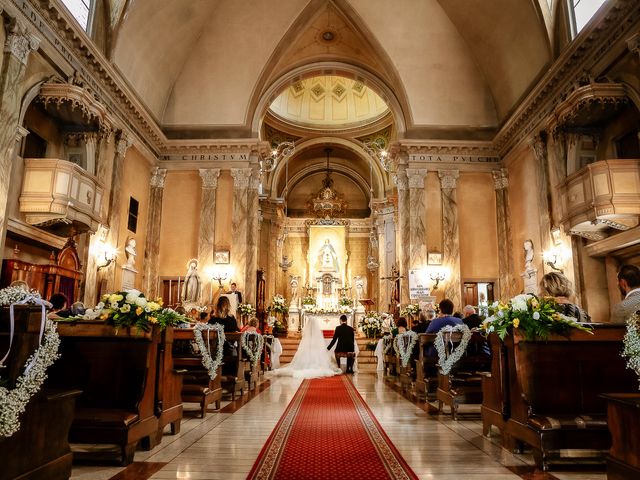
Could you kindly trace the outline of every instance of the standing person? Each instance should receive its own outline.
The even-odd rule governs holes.
[[[230,285],[230,291],[227,292],[227,294],[232,294],[236,295],[237,299],[237,305],[240,305],[242,302],[242,293],[238,290],[237,289],[237,284],[233,281]]]
[[[618,286],[622,295],[624,295],[624,299],[613,308],[611,323],[625,323],[628,318],[640,309],[640,268],[633,265],[623,265],[620,269],[618,275]]]
[[[578,322],[590,322],[591,320],[589,315],[577,305],[571,301],[574,294],[572,285],[568,278],[562,274],[557,272],[551,272],[544,275],[540,283],[542,293],[547,295],[552,296],[561,309],[561,313],[567,316],[575,318]]]
[[[218,300],[215,311],[212,314],[208,323],[213,324],[217,323],[223,325],[225,333],[236,332],[240,331],[235,317],[230,314],[230,303],[228,298],[222,295]]]
[[[355,337],[354,330],[351,326],[347,325],[347,316],[343,314],[340,317],[340,325],[335,328],[333,337],[326,350],[330,350],[337,341],[335,352],[336,363],[340,366],[340,362],[341,354],[346,354],[347,364],[346,373],[354,373],[353,367],[355,358],[355,344],[354,339]]]

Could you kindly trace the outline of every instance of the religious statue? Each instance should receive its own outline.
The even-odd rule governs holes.
[[[534,256],[534,247],[532,239],[526,239],[523,244],[524,252],[525,269],[521,276],[524,281],[524,293],[538,294],[538,290],[537,269],[533,266]]]
[[[197,269],[198,269],[198,259],[191,259],[188,264],[188,270],[185,276],[182,291],[182,299],[184,303],[197,303],[200,297],[202,285],[202,281]]]
[[[290,306],[295,307],[297,307],[298,303],[298,289],[299,281],[300,277],[298,276],[290,275],[290,285],[291,291]]]
[[[319,271],[324,271],[339,272],[339,265],[337,253],[336,253],[334,248],[331,244],[328,238],[327,238],[322,246],[319,251],[316,264],[316,269]]]
[[[361,276],[355,276],[354,281],[356,296],[355,301],[356,299],[356,303],[365,298],[364,296],[365,294],[365,278]]]
[[[131,270],[135,270],[135,258],[137,254],[135,249],[136,247],[136,241],[134,237],[129,237],[126,242],[125,249],[125,253],[127,261],[123,268]]]

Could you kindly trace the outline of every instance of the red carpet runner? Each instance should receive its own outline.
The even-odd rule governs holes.
[[[268,439],[247,479],[323,479],[375,480],[384,479],[418,479],[415,474],[406,463],[384,432],[372,413],[347,376],[342,375],[321,379],[305,380],[302,384]]]

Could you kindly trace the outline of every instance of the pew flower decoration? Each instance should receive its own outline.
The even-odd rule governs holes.
[[[288,306],[285,298],[281,294],[277,294],[272,297],[271,305],[269,307],[269,312],[284,314],[288,313]]]
[[[467,325],[462,324],[454,326],[445,326],[437,332],[434,344],[438,354],[439,361],[438,363],[443,374],[448,375],[453,367],[462,357],[465,353],[470,339],[471,339],[472,333]],[[460,343],[454,347],[451,341],[451,335],[456,332],[462,332],[462,337]],[[451,350],[447,350],[447,344],[451,345]]]
[[[407,367],[414,347],[416,343],[418,338],[418,334],[412,331],[408,331],[403,333],[399,333],[394,340],[394,349],[398,357],[400,358],[402,367]]]
[[[576,320],[561,313],[559,306],[552,297],[540,297],[530,294],[522,294],[514,297],[507,303],[495,302],[489,306],[489,317],[483,322],[482,327],[486,333],[496,332],[502,341],[507,336],[510,329],[518,329],[527,340],[544,339],[548,338],[550,334],[556,334],[567,335],[572,328],[584,331],[589,333],[593,333],[590,327],[577,322]]]
[[[622,355],[627,358],[627,367],[634,370],[640,380],[640,313],[636,311],[627,321],[627,331],[623,341],[624,347]]]
[[[249,303],[241,303],[237,308],[237,312],[242,316],[252,316],[256,314],[256,309]]]
[[[389,353],[391,349],[394,345],[394,340],[392,335],[390,334],[386,334],[388,335],[384,335],[382,339],[383,343],[383,354],[386,355]]]
[[[28,299],[40,299],[41,297],[37,291],[33,290],[30,291],[25,288],[21,286],[10,286],[0,290],[0,306],[9,306],[13,304],[17,304],[22,302]]]
[[[202,363],[212,381],[217,377],[217,368],[221,365],[223,358],[223,347],[225,339],[224,328],[221,324],[217,324],[197,323],[194,328],[194,338],[202,358]],[[217,346],[215,354],[215,359],[210,352],[209,334],[213,329],[217,334]],[[207,341],[204,340],[204,331],[206,331]]]
[[[408,304],[402,311],[401,309],[400,315],[404,317],[409,316],[418,316],[421,310],[420,306],[417,304]]]
[[[256,332],[245,331],[241,334],[240,341],[241,347],[245,352],[249,358],[252,366],[255,366],[261,357],[262,349],[263,351],[264,340],[262,336]],[[253,342],[249,342],[250,336],[253,340]]]
[[[368,338],[374,338],[379,335],[382,331],[382,320],[381,315],[377,312],[367,312],[361,320],[359,326]]]

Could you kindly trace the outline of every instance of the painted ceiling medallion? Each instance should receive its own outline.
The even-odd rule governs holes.
[[[327,30],[322,33],[322,39],[327,42],[331,42],[335,40],[335,34],[333,31]]]

